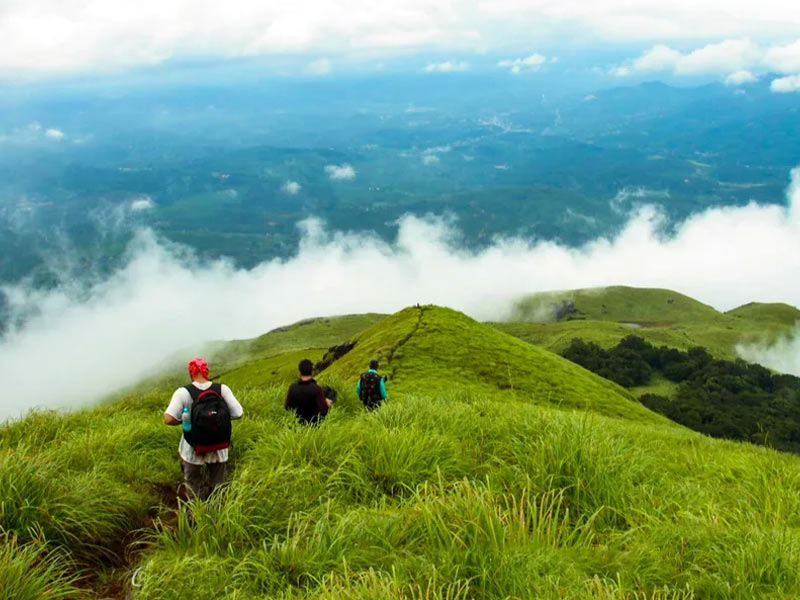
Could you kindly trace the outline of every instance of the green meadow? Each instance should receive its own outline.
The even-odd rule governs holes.
[[[616,345],[624,337],[634,334],[657,346],[663,345],[683,350],[693,347],[705,347],[714,357],[731,360],[736,358],[736,345],[745,343],[770,343],[791,331],[800,320],[800,309],[781,303],[751,303],[724,313],[689,297],[670,290],[613,286],[609,287],[534,294],[516,303],[509,322],[491,324],[496,328],[526,341],[554,352],[562,352],[574,338],[581,338],[606,348]],[[575,311],[558,320],[554,316],[554,308],[566,301],[573,302]]]
[[[542,337],[525,341],[524,329],[632,322],[659,323],[652,330],[689,325],[677,313],[658,316],[658,304],[596,315],[576,299],[587,318],[553,323],[481,324],[453,310],[433,306],[411,307],[390,316],[370,315],[308,321],[249,340],[216,347],[215,378],[230,385],[245,408],[245,418],[235,423],[229,485],[204,504],[177,499],[182,475],[176,453],[180,430],[161,425],[161,415],[180,376],[149,382],[100,406],[67,413],[37,412],[0,429],[0,600],[79,598],[236,600],[255,599],[634,599],[638,600],[800,598],[800,458],[744,443],[715,440],[688,430],[643,407],[630,392],[554,354]],[[339,400],[320,428],[302,428],[282,409],[285,389],[301,356],[319,360],[329,347],[349,340],[356,346],[320,374],[318,380],[339,390]],[[738,335],[747,337],[761,327],[775,335],[793,325],[793,311],[756,304],[722,314],[700,304],[689,312],[697,324],[705,313],[710,339],[720,339],[717,351],[731,351],[716,334],[739,321]],[[377,412],[363,412],[352,388],[373,355],[381,359],[390,398]]]

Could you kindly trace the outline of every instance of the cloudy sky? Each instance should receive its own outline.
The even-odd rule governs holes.
[[[289,2],[264,2],[260,0],[142,0],[127,2],[117,0],[5,0],[0,5],[0,74],[6,82],[77,75],[196,60],[224,60],[260,56],[296,57],[304,61],[306,74],[328,76],[342,66],[363,63],[383,65],[382,60],[419,62],[421,56],[439,57],[420,62],[420,69],[433,73],[470,70],[484,55],[508,55],[491,64],[515,74],[536,71],[544,58],[543,54],[582,52],[589,55],[598,48],[616,47],[630,50],[629,58],[613,65],[601,65],[611,76],[622,78],[661,72],[677,76],[716,75],[737,86],[770,72],[780,75],[775,91],[791,91],[800,87],[800,11],[791,0],[556,0],[300,0]]]

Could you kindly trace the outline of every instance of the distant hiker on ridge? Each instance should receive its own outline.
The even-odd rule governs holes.
[[[326,397],[325,391],[321,388],[313,378],[313,363],[308,359],[302,359],[298,366],[300,378],[289,387],[285,402],[285,409],[294,411],[300,423],[314,425],[322,421],[329,411],[332,401]]]
[[[164,424],[169,425],[183,425],[183,435],[180,442],[179,451],[186,483],[193,494],[200,499],[206,499],[216,487],[224,483],[227,477],[228,449],[231,437],[231,420],[241,418],[244,410],[227,385],[210,382],[208,364],[203,358],[194,358],[187,364],[192,383],[175,391],[164,415]],[[208,472],[208,487],[204,485],[203,464]]]
[[[385,377],[383,377],[376,371],[379,367],[379,361],[373,358],[370,362],[368,371],[361,374],[359,381],[356,387],[356,393],[366,408],[372,410],[379,407],[387,397],[385,382]]]

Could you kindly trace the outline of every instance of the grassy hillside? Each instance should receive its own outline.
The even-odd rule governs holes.
[[[278,354],[310,348],[327,348],[349,338],[380,321],[385,315],[374,313],[316,318],[303,320],[291,325],[277,328],[259,337],[247,340],[240,340],[216,344],[212,351],[212,357],[217,363],[233,364],[264,357],[274,356]]]
[[[243,365],[228,371],[224,371],[216,375],[216,379],[225,383],[234,389],[245,387],[258,387],[289,383],[297,379],[298,373],[297,367],[301,359],[307,358],[315,362],[321,360],[325,352],[322,348],[311,348],[305,350],[285,352],[274,356],[252,360]]]
[[[327,599],[422,599],[723,600],[800,598],[800,458],[763,448],[710,439],[654,417],[618,388],[550,354],[445,308],[409,308],[353,335],[358,345],[320,376],[341,388],[340,401],[319,428],[300,428],[282,408],[285,376],[308,349],[257,357],[224,374],[245,408],[245,418],[235,423],[230,486],[207,503],[177,503],[175,492],[182,476],[176,454],[180,431],[160,424],[172,387],[130,394],[114,404],[67,414],[39,413],[0,428],[0,600],[53,600],[66,598],[154,600]],[[364,413],[352,391],[355,376],[373,355],[382,359],[389,375],[390,400],[378,412]],[[309,348],[328,346],[304,339]]]
[[[658,419],[622,388],[592,374],[562,358],[497,331],[454,310],[433,306],[409,308],[380,322],[355,338],[357,344],[353,350],[331,366],[324,374],[355,382],[372,357],[378,358],[383,365],[382,371],[389,375],[389,387],[392,393],[454,392],[492,397],[521,396],[531,403],[584,408],[611,415],[644,420]]]
[[[800,319],[800,310],[789,305],[754,303],[723,313],[681,294],[667,290],[617,286],[613,287],[536,294],[523,300],[514,308],[512,322],[491,323],[497,329],[554,352],[562,352],[572,339],[579,338],[596,343],[605,348],[613,347],[625,336],[635,334],[655,345],[664,345],[682,350],[697,346],[706,347],[714,357],[731,360],[736,358],[736,346],[740,343],[769,342],[790,331]],[[562,320],[554,321],[555,309],[569,300],[574,304],[574,312],[562,315]]]
[[[796,323],[800,322],[800,310],[793,306],[783,303],[762,303],[752,302],[727,312],[726,315],[747,321],[760,323],[765,326],[770,327],[793,327]]]
[[[623,338],[629,335],[638,335],[655,344],[664,345],[681,349],[687,349],[697,344],[695,340],[679,329],[670,327],[634,327],[611,321],[581,320],[570,320],[553,323],[513,322],[494,322],[491,326],[508,334],[555,353],[561,353],[576,338],[592,341],[606,348],[614,346]]]
[[[567,291],[538,293],[519,301],[514,307],[512,320],[527,321],[538,321],[547,320],[549,306],[571,299],[577,312],[567,317],[607,321],[659,324],[670,324],[675,322],[702,321],[713,323],[721,317],[720,313],[713,308],[689,297],[673,291],[664,289],[636,288],[624,286],[612,286],[601,288],[591,288]]]

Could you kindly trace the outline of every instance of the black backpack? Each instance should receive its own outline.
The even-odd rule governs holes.
[[[191,431],[183,433],[186,440],[194,449],[196,453],[203,454],[228,448],[230,444],[232,429],[230,411],[227,403],[222,396],[221,384],[214,383],[206,390],[201,390],[193,385],[186,386],[193,400],[190,412],[191,422]]]
[[[359,396],[361,401],[366,407],[371,409],[380,405],[383,399],[381,394],[380,385],[382,378],[378,373],[369,371],[362,374],[360,378],[360,391]]]

